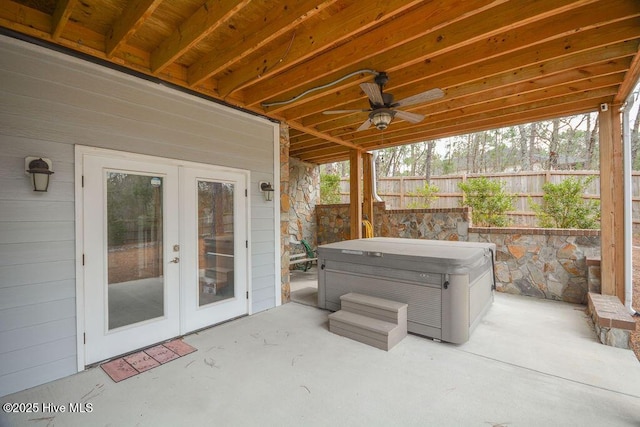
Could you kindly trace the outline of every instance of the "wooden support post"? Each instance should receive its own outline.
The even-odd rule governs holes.
[[[608,105],[607,112],[601,108],[599,117],[600,127],[599,133],[600,151],[601,232],[601,292],[605,295],[617,295],[624,303],[624,202],[621,129],[619,106]]]
[[[373,203],[373,181],[375,178],[373,175],[373,155],[370,153],[363,153],[363,203],[362,212],[363,218],[367,219],[373,227],[374,220]]]
[[[352,149],[350,152],[350,239],[358,239],[362,237],[362,211],[361,194],[362,186],[361,182],[362,168],[362,152],[358,150]]]
[[[618,296],[622,303],[625,304],[625,263],[624,259],[625,243],[625,239],[633,237],[625,236],[624,229],[624,176],[622,128],[620,109],[621,105],[617,104],[613,104],[610,108],[612,112],[612,131],[613,151],[614,183],[614,213],[615,229],[614,240],[616,253],[615,254],[615,295]]]

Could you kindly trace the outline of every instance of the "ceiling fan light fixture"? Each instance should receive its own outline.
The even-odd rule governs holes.
[[[372,113],[371,117],[371,121],[377,129],[381,130],[385,130],[389,125],[393,117],[392,113],[387,110],[380,111],[376,111]]]

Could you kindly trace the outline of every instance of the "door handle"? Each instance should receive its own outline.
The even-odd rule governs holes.
[[[173,263],[177,263],[175,264],[179,263],[180,260],[179,257],[175,257],[170,261],[168,262]]]

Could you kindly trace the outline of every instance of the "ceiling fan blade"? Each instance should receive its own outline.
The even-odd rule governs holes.
[[[359,131],[360,131],[368,129],[371,125],[371,121],[372,120],[368,119],[356,130]]]
[[[395,116],[393,117],[396,117],[411,123],[418,123],[424,120],[425,116],[420,114],[413,113],[397,110],[395,110]]]
[[[361,88],[371,101],[375,105],[384,105],[384,100],[380,88],[377,84],[373,83],[361,83],[360,86]]]
[[[371,110],[367,109],[354,109],[350,110],[344,109],[346,110],[335,110],[323,111],[323,114],[328,114],[326,115],[335,114],[343,114],[361,112],[367,112]]]
[[[397,102],[392,106],[406,106],[413,105],[437,99],[444,97],[444,93],[440,88],[435,88],[406,98],[405,98]]]

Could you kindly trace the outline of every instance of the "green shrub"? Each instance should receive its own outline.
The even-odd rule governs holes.
[[[419,197],[422,199],[417,202],[412,202],[408,203],[407,207],[411,209],[429,208],[434,201],[438,199],[437,193],[439,192],[439,188],[435,185],[431,185],[427,182],[423,187],[419,188],[414,192],[409,192],[408,196]]]
[[[499,181],[490,180],[485,177],[475,178],[459,184],[459,188],[463,191],[464,195],[462,206],[468,206],[472,208],[472,221],[474,226],[487,226],[504,227],[509,225],[509,220],[506,213],[513,209],[514,196],[506,193],[504,189],[504,183]]]
[[[547,183],[543,185],[544,196],[542,204],[531,203],[532,208],[536,214],[540,226],[544,228],[572,228],[585,229],[600,228],[600,206],[599,201],[582,199],[586,189],[595,178],[594,176],[584,179],[570,177],[557,184]]]
[[[320,174],[320,204],[336,204],[341,202],[340,191],[340,176],[331,174]]]

